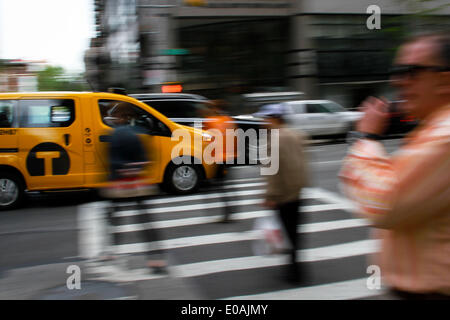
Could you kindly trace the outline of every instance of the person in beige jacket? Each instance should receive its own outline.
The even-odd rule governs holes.
[[[279,166],[277,171],[273,174],[267,176],[267,189],[265,195],[264,207],[276,210],[292,245],[289,251],[290,259],[287,276],[289,281],[297,282],[301,280],[301,271],[297,262],[297,251],[299,247],[299,239],[297,236],[297,227],[301,222],[301,215],[299,213],[302,202],[300,195],[302,188],[306,186],[308,182],[304,149],[306,142],[306,135],[299,131],[290,129],[285,126],[285,121],[283,117],[285,108],[283,104],[272,104],[263,106],[261,110],[256,115],[265,118],[271,135],[278,134],[278,139],[271,137],[268,154],[273,159],[277,158],[275,152],[278,152]]]

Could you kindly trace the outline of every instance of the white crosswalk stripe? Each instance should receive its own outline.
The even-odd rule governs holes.
[[[122,225],[117,227],[113,227],[112,231],[116,233],[127,232],[134,232],[154,228],[161,229],[179,227],[196,225],[213,223],[219,221],[222,216],[211,216],[207,217],[200,217],[181,219],[177,219],[141,224],[134,224]],[[326,231],[364,226],[368,226],[369,222],[364,219],[345,219],[347,220],[342,220],[318,223],[306,224],[298,227],[298,232],[308,233]],[[245,220],[270,216],[275,212],[271,210],[260,210],[262,211],[257,211],[234,214],[232,220]],[[305,207],[302,209],[306,209],[309,207]],[[312,212],[309,210],[304,212]]]
[[[193,277],[207,274],[240,270],[249,269],[255,269],[264,267],[268,267],[286,264],[288,261],[284,255],[273,255],[269,256],[256,256],[227,259],[185,264],[173,267],[172,271],[175,276],[182,277]],[[375,240],[364,240],[345,244],[316,248],[312,249],[300,250],[299,255],[303,258],[298,262],[306,262],[336,259],[349,256],[376,253],[379,243]]]
[[[201,255],[205,247],[212,248],[225,245],[229,248],[251,248],[252,244],[261,238],[261,233],[251,228],[253,219],[268,217],[274,214],[274,210],[258,209],[263,200],[265,182],[260,178],[247,178],[228,181],[221,191],[214,191],[203,194],[180,196],[163,196],[144,202],[149,206],[148,213],[157,218],[153,221],[145,224],[130,223],[112,227],[106,226],[104,211],[109,202],[93,203],[79,207],[80,256],[94,260],[104,251],[112,248],[115,253],[124,255],[148,252],[158,248],[169,250],[188,250],[189,254]],[[318,188],[305,188],[300,195],[302,199],[315,201],[301,207],[301,212],[311,217],[320,216],[318,221],[304,223],[298,226],[298,233],[310,235],[333,232],[341,234],[370,226],[368,221],[352,217],[349,212],[355,209],[351,203],[334,193]],[[212,258],[204,258],[200,256],[190,262],[185,259],[182,263],[170,265],[168,277],[189,278],[204,277],[208,275],[252,271],[286,265],[288,260],[286,255],[259,256],[242,254],[233,257],[232,253],[220,259],[221,249],[213,251]],[[225,296],[221,299],[284,299],[357,299],[381,294],[380,290],[370,291],[365,284],[366,278],[358,276],[351,280],[343,281],[285,290],[276,290],[246,295]],[[377,253],[380,243],[366,238],[355,239],[335,244],[326,243],[298,250],[299,262],[311,263],[330,262]],[[115,266],[92,263],[89,267],[89,272],[96,275],[96,279],[120,281],[133,281],[159,279],[165,276],[148,274],[144,269],[125,270]],[[153,228],[174,236],[152,243],[134,242],[120,244],[110,247],[107,232],[130,235],[143,230]],[[213,210],[223,208],[223,198],[227,198],[227,205],[233,208],[232,219],[236,223],[250,223],[249,229],[242,231],[212,231],[213,228],[220,230],[216,223],[223,217]],[[133,203],[123,203],[121,209],[114,214],[116,218],[134,217],[142,212],[125,208]],[[330,220],[323,215],[327,213],[343,212]],[[186,236],[185,227],[190,227],[193,233]],[[185,213],[181,217],[176,214]]]
[[[307,206],[303,207],[302,211],[309,212],[331,210],[350,210],[354,207],[350,203],[342,200],[340,201],[336,201],[331,197],[329,193],[324,192],[311,188],[305,188],[302,194],[302,199],[309,199],[320,198],[327,202],[331,202],[331,204],[325,205]],[[224,207],[224,201],[220,201],[218,202],[204,203],[189,205],[167,206],[161,206],[149,209],[147,213],[163,213],[204,210]],[[211,195],[185,197],[185,201],[195,199],[195,200],[218,199],[216,198],[223,199],[223,197],[259,195],[263,194],[264,190],[249,190],[251,191],[238,192],[218,193]],[[263,198],[258,198],[256,199],[226,201],[228,206],[238,206],[257,205],[262,204]],[[158,205],[178,202],[182,201],[179,199],[173,199],[167,200],[160,199],[147,201],[144,203],[151,205],[160,204]],[[142,213],[140,211],[132,210],[124,210],[116,213],[115,217],[124,217],[137,215]]]
[[[367,278],[362,278],[353,280],[333,283],[322,285],[284,290],[275,291],[266,293],[242,296],[236,296],[226,298],[222,300],[345,300],[358,299],[381,295],[386,289],[382,288],[378,289],[369,289],[367,285]]]
[[[162,241],[158,241],[153,244],[156,247],[160,247],[168,250],[171,249],[207,245],[218,243],[224,243],[242,241],[249,241],[259,239],[259,231],[251,231],[226,233],[200,236],[179,238]],[[134,253],[145,252],[153,243],[137,243],[135,244],[125,244],[116,246],[118,253]],[[365,254],[368,252],[364,252],[360,254]],[[353,246],[349,247],[353,250]]]

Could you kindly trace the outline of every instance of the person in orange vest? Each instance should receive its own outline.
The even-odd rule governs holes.
[[[230,164],[234,164],[237,157],[237,139],[234,132],[237,128],[232,118],[225,113],[222,108],[226,103],[222,100],[214,100],[213,104],[206,115],[207,122],[205,121],[203,129],[206,130],[212,130],[211,132],[214,136],[220,133],[222,141],[222,146],[221,155],[215,155],[218,162],[218,166],[216,178],[220,187],[223,187],[226,181],[226,177],[230,167]],[[228,204],[226,195],[222,192],[222,200],[225,204],[223,208],[223,218],[220,222],[230,222],[230,208]],[[232,151],[227,149],[227,140],[234,139]]]

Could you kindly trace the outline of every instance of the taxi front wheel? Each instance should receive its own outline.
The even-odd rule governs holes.
[[[171,164],[167,169],[164,183],[166,188],[170,191],[177,194],[185,194],[193,192],[197,190],[201,182],[202,177],[200,169],[197,166],[189,164],[183,164],[177,165]]]
[[[22,202],[24,195],[24,186],[21,179],[16,175],[12,173],[6,172],[0,172],[0,210],[6,210],[15,208],[19,206]]]

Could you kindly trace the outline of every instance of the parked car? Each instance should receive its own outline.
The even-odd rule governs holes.
[[[240,100],[237,106],[237,110],[234,110],[235,113],[244,114],[252,114],[257,112],[263,105],[277,103],[281,103],[290,101],[299,100],[304,96],[304,92],[294,91],[278,91],[274,92],[261,92],[249,93],[241,95]]]
[[[286,119],[287,125],[292,128],[301,130],[312,137],[328,137],[345,136],[354,126],[356,122],[362,117],[363,113],[356,111],[349,111],[337,103],[329,100],[297,100],[285,102],[286,112],[287,112]]]
[[[149,105],[173,121],[180,124],[192,127],[196,126],[203,126],[203,123],[208,120],[203,117],[203,111],[213,106],[212,102],[203,96],[193,94],[177,93],[152,93],[148,94],[131,94],[130,96]]]

